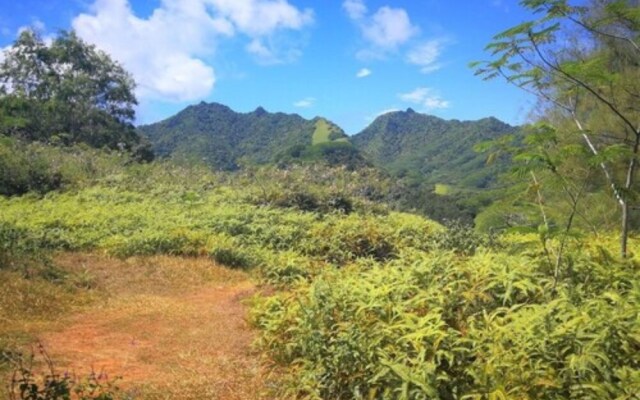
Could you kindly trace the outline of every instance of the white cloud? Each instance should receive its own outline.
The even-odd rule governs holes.
[[[246,47],[247,52],[253,55],[257,61],[261,64],[266,65],[271,65],[281,63],[281,61],[271,49],[265,45],[261,39],[256,38],[251,41]]]
[[[279,29],[289,29],[298,30],[313,22],[313,11],[309,9],[301,11],[291,5],[285,0],[204,0],[204,2],[211,4],[216,11],[223,17],[233,23],[239,31],[252,37],[268,35]]]
[[[356,77],[359,78],[363,78],[368,76],[372,74],[372,72],[370,69],[366,68],[362,68],[356,73]]]
[[[216,84],[215,70],[205,61],[215,54],[216,45],[225,38],[241,34],[250,38],[246,50],[262,63],[273,63],[278,58],[277,49],[268,46],[264,40],[283,30],[299,30],[312,22],[313,14],[311,10],[301,11],[289,4],[287,0],[163,0],[147,19],[134,15],[128,0],[95,0],[89,13],[79,15],[72,22],[73,27],[84,40],[93,43],[119,61],[132,73],[138,85],[137,94],[143,99],[156,99],[178,101],[194,100],[207,96]]]
[[[343,7],[347,13],[349,17],[354,20],[362,19],[366,14],[368,10],[363,0],[345,0],[343,3]]]
[[[362,27],[363,36],[371,43],[375,46],[385,49],[392,49],[406,42],[412,37],[419,32],[418,28],[412,24],[406,10],[399,8],[393,8],[385,6],[380,8],[372,17],[370,21]]]
[[[422,73],[428,73],[433,72],[441,68],[442,64],[438,61],[445,46],[448,42],[448,40],[442,38],[429,40],[415,47],[408,52],[406,60],[410,63],[419,66]]]
[[[403,101],[420,105],[426,110],[443,109],[449,108],[451,104],[449,101],[442,99],[440,95],[436,93],[432,88],[420,87],[409,93],[399,94],[399,98]]]
[[[373,15],[369,15],[363,0],[344,0],[343,7],[349,17],[359,28],[362,36],[369,47],[358,52],[358,57],[363,59],[370,58],[379,58],[384,56],[388,52],[396,50],[399,46],[404,44],[420,32],[419,28],[412,23],[408,14],[405,9],[385,6],[378,9]]]
[[[298,101],[293,104],[295,107],[302,108],[308,108],[312,107],[315,103],[316,99],[312,97],[308,97],[306,98]]]

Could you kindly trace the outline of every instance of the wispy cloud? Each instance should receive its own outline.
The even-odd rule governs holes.
[[[359,78],[363,78],[371,75],[372,73],[372,71],[370,69],[366,68],[362,68],[356,73],[356,77]]]
[[[344,0],[342,5],[347,15],[358,28],[366,46],[356,53],[357,58],[364,60],[384,59],[391,55],[406,51],[405,56],[405,62],[418,66],[423,74],[430,73],[442,68],[443,64],[440,60],[443,51],[452,41],[446,37],[438,37],[420,40],[421,29],[411,21],[409,14],[405,9],[386,6],[381,7],[373,13],[369,11],[364,0]]]
[[[406,58],[406,62],[419,66],[422,73],[430,73],[442,68],[442,63],[439,61],[444,47],[451,41],[444,38],[438,38],[429,40],[418,45],[409,51]]]
[[[265,41],[259,38],[256,38],[251,41],[245,48],[248,53],[252,55],[257,63],[261,65],[273,65],[282,64],[289,61],[288,57],[277,53],[279,52],[274,51],[274,46],[269,45],[265,44]]]
[[[393,8],[385,6],[380,8],[372,17],[369,22],[362,27],[362,31],[363,35],[369,42],[378,47],[386,49],[393,49],[400,45],[405,43],[412,37],[419,32],[419,29],[411,23],[408,13],[404,9],[398,8]]]
[[[350,19],[355,20],[363,19],[366,14],[368,10],[363,0],[345,0],[343,3],[343,7],[347,13]]]
[[[308,97],[294,103],[293,105],[298,108],[308,108],[312,107],[315,103],[316,99],[312,97]]]
[[[267,64],[288,59],[281,59],[281,50],[287,55],[292,54],[289,49],[282,50],[271,46],[270,38],[280,32],[301,30],[313,22],[313,11],[309,9],[302,10],[295,7],[286,0],[165,0],[146,18],[136,16],[128,0],[95,0],[88,13],[81,14],[73,20],[72,25],[80,37],[104,50],[122,63],[134,76],[138,84],[137,93],[143,99],[155,99],[177,101],[195,100],[207,96],[215,86],[216,78],[214,68],[206,61],[214,56],[217,45],[226,38],[241,35],[249,39],[245,49],[261,63]]]
[[[445,100],[436,92],[433,89],[425,87],[419,87],[410,92],[397,95],[402,101],[419,105],[428,111],[438,109],[444,109],[449,108],[451,104],[449,101]]]
[[[397,50],[398,47],[404,44],[420,32],[419,28],[411,22],[410,18],[406,10],[402,8],[395,8],[387,6],[380,7],[375,13],[370,14],[363,0],[345,0],[342,5],[348,16],[358,27],[362,37],[368,46],[358,52],[358,57],[362,59],[383,57],[389,52]]]

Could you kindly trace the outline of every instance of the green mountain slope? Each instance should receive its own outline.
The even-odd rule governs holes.
[[[139,127],[140,132],[149,138],[157,155],[179,157],[196,160],[200,160],[217,169],[230,170],[237,169],[241,163],[260,164],[324,159],[326,161],[340,163],[355,159],[361,159],[343,131],[334,124],[321,118],[307,120],[296,114],[270,113],[260,107],[249,113],[238,113],[220,103],[202,103],[188,107],[174,116],[158,123]]]
[[[189,107],[169,119],[139,128],[140,132],[149,138],[157,155],[206,163],[217,170],[236,170],[240,165],[319,163],[348,166],[349,170],[373,164],[397,178],[398,194],[396,201],[403,209],[417,211],[439,221],[454,219],[472,221],[476,214],[493,200],[493,194],[483,189],[492,187],[499,173],[508,167],[502,159],[490,167],[485,164],[486,155],[476,153],[473,149],[475,144],[507,134],[515,133],[518,129],[493,118],[487,118],[476,121],[445,120],[413,111],[393,112],[380,116],[367,128],[353,137],[348,137],[341,128],[326,119],[318,117],[308,120],[296,114],[270,113],[260,107],[250,113],[238,113],[221,104],[203,102]]]
[[[498,172],[506,166],[500,162],[491,166],[486,165],[486,155],[476,153],[473,149],[475,144],[509,134],[517,133],[517,129],[492,117],[474,121],[445,120],[437,117],[418,113],[409,108],[407,111],[390,112],[379,117],[367,128],[351,138],[355,146],[359,150],[376,165],[383,167],[391,173],[400,177],[406,177],[409,182],[428,184],[442,194],[447,191],[446,187],[451,186],[459,188],[486,188],[493,182]]]

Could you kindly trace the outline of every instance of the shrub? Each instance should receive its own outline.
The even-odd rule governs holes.
[[[34,352],[26,360],[21,357],[14,361],[15,366],[9,389],[9,400],[65,400],[73,398],[80,400],[111,400],[124,399],[119,388],[115,385],[115,380],[110,380],[104,373],[97,373],[93,371],[85,377],[81,378],[67,373],[61,374],[57,372],[52,361],[44,350],[40,344],[39,354],[46,366],[46,371],[38,371],[34,368],[36,357]]]
[[[472,255],[480,248],[494,247],[498,246],[497,237],[491,234],[485,233],[479,233],[475,231],[472,226],[457,220],[444,222],[446,229],[439,231],[430,238],[430,244],[432,248],[443,250],[451,250],[463,255]]]
[[[309,258],[292,251],[272,253],[265,257],[260,266],[260,277],[266,283],[282,288],[290,287],[297,283],[304,282],[308,282],[314,277],[320,273],[323,269],[328,268],[325,263],[315,260]]]
[[[309,255],[319,257],[328,262],[338,265],[343,265],[348,262],[360,258],[371,258],[378,261],[384,261],[395,257],[397,249],[392,242],[390,232],[378,221],[361,217],[360,216],[351,215],[343,218],[332,218],[313,228],[309,239],[304,249]]]
[[[296,208],[302,211],[316,211],[320,209],[320,202],[317,197],[309,193],[300,191],[295,191],[297,192],[285,193],[279,198],[275,201],[275,205],[279,207],[292,208]]]
[[[231,268],[248,269],[257,265],[259,256],[256,251],[251,252],[241,244],[234,238],[225,235],[221,235],[211,239],[212,244],[209,252],[209,256],[218,263]]]
[[[553,282],[543,264],[527,257],[483,252],[463,259],[451,252],[435,251],[430,253],[415,252],[382,266],[359,269],[325,270],[310,283],[265,299],[255,307],[252,321],[263,331],[259,344],[279,365],[286,366],[291,378],[286,387],[290,395],[307,398],[354,399],[433,399],[533,398],[546,399],[573,398],[632,398],[640,386],[640,342],[636,336],[640,328],[637,312],[640,302],[640,283],[635,265],[613,262],[605,268],[588,268],[588,259],[575,258],[574,270],[566,272],[554,295]]]

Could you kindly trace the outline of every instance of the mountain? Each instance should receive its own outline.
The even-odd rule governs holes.
[[[361,132],[351,138],[353,144],[359,150],[375,165],[382,167],[395,176],[407,178],[410,182],[438,186],[443,189],[448,186],[460,188],[486,188],[494,181],[497,173],[506,167],[503,161],[490,166],[486,166],[486,154],[480,154],[474,151],[475,144],[505,135],[517,133],[518,129],[491,117],[473,121],[445,120],[434,116],[418,113],[410,108],[405,111],[390,112],[380,116]]]
[[[174,116],[154,124],[139,127],[139,131],[149,139],[157,155],[200,160],[217,169],[228,170],[237,169],[242,163],[257,164],[315,161],[321,159],[334,164],[356,164],[365,162],[350,143],[347,136],[338,126],[323,118],[305,119],[296,114],[271,113],[260,107],[250,113],[239,113],[222,104],[202,102],[188,107]]]
[[[200,161],[220,170],[234,170],[243,165],[309,163],[321,162],[333,165],[344,165],[351,169],[373,164],[396,178],[397,196],[393,201],[403,209],[417,211],[439,221],[458,219],[470,222],[479,211],[492,201],[492,192],[481,189],[491,188],[500,172],[508,168],[504,159],[487,167],[485,160],[487,155],[476,153],[473,149],[475,144],[507,134],[517,133],[518,129],[493,118],[487,118],[476,121],[445,120],[434,116],[418,113],[411,109],[381,115],[361,132],[351,137],[347,136],[340,127],[321,117],[308,120],[296,114],[271,113],[260,107],[250,113],[239,113],[219,103],[202,103],[188,107],[172,117],[154,124],[139,127],[139,131],[149,139],[157,156]]]

